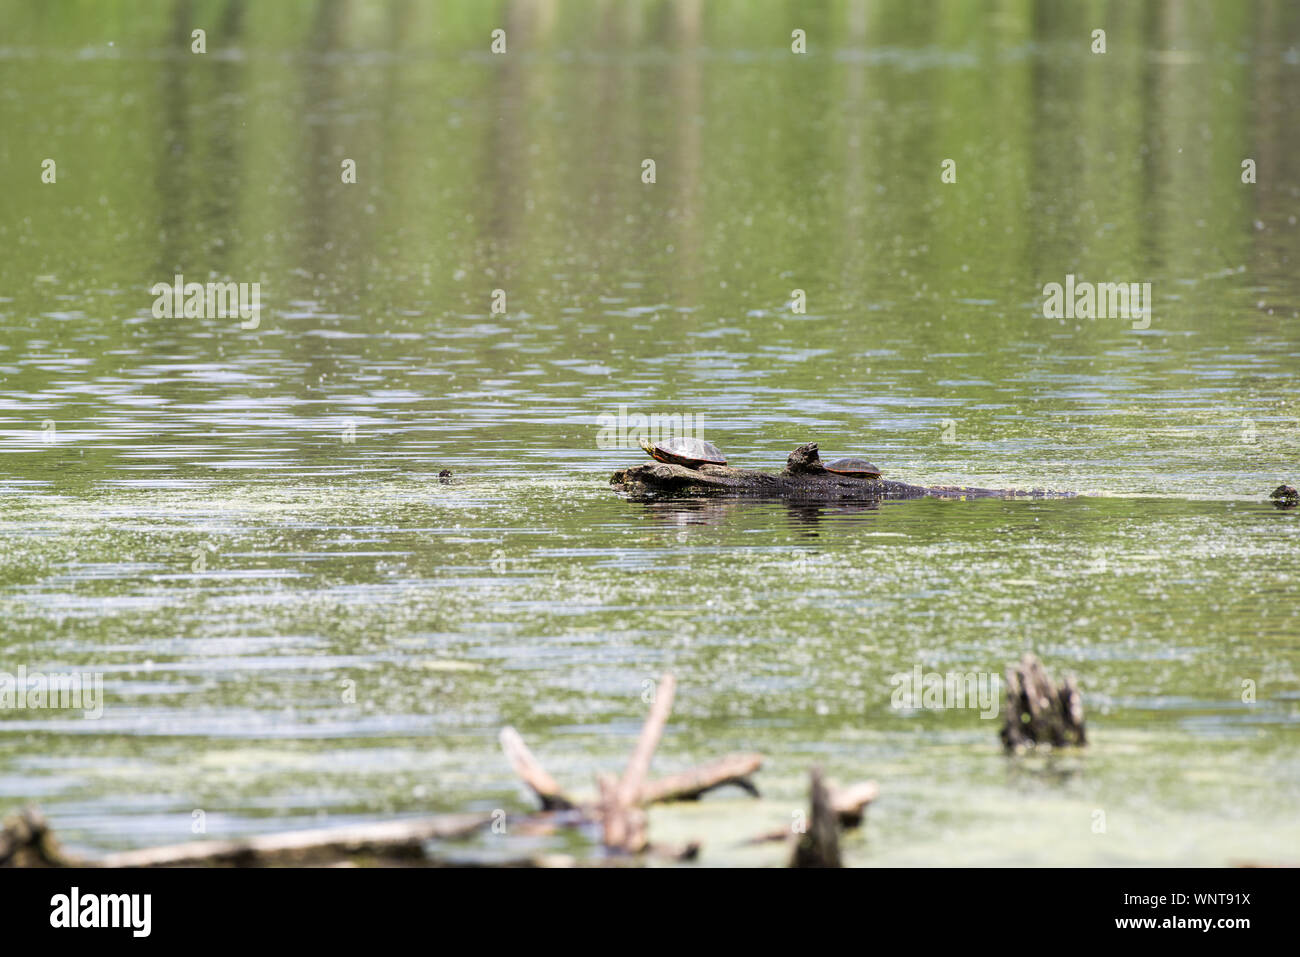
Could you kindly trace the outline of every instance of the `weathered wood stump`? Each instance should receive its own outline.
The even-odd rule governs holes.
[[[839,848],[839,824],[828,789],[823,781],[820,769],[814,768],[810,775],[810,814],[805,832],[796,840],[789,866],[793,868],[837,868],[842,866]]]
[[[36,808],[27,807],[7,817],[0,828],[0,866],[25,867],[59,867],[78,863],[64,854],[49,827],[45,818]]]
[[[1086,745],[1084,710],[1081,697],[1073,676],[1067,676],[1059,686],[1054,686],[1049,676],[1036,656],[1027,652],[1017,665],[1009,667],[1006,672],[1007,687],[1004,708],[1004,721],[1000,734],[1005,748],[1010,752],[1041,744],[1049,744],[1054,747]]]

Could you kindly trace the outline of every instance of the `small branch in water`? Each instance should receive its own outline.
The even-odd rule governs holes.
[[[646,804],[696,800],[710,790],[730,784],[736,785],[755,797],[760,797],[759,792],[749,778],[762,767],[763,759],[762,754],[737,754],[725,756],[707,764],[701,765],[649,782],[643,787],[639,803]]]
[[[671,709],[675,690],[675,677],[667,672],[659,681],[654,700],[622,778],[615,785],[606,777],[600,781],[602,811],[605,843],[608,848],[636,853],[644,850],[647,843],[645,812],[640,808],[642,790],[651,760],[661,738]]]
[[[866,781],[840,789],[828,785],[832,808],[841,827],[846,829],[859,827],[864,817],[867,805],[876,799],[879,793],[879,788],[875,781]]]
[[[672,706],[675,693],[675,677],[669,672],[660,679],[650,713],[647,717],[619,787],[620,800],[629,805],[638,802],[651,761],[664,731]]]
[[[499,742],[514,771],[532,790],[540,799],[543,810],[561,810],[574,808],[574,804],[562,791],[557,783],[528,749],[519,733],[513,727],[507,726],[499,733]]]
[[[647,853],[689,860],[699,852],[699,842],[692,842],[681,848],[655,847],[647,839],[645,804],[696,799],[709,790],[732,783],[757,796],[757,791],[748,778],[762,765],[762,756],[754,754],[728,755],[711,762],[653,781],[646,781],[652,759],[666,727],[675,694],[675,677],[670,673],[660,677],[655,698],[621,779],[605,772],[597,776],[598,795],[594,803],[579,804],[568,797],[523,742],[517,731],[510,726],[502,730],[499,741],[514,771],[538,797],[544,810],[570,809],[572,814],[549,821],[531,822],[528,826],[551,828],[565,824],[600,823],[605,845],[609,850],[632,853]]]

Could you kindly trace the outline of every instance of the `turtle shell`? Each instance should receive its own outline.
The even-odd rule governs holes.
[[[874,464],[862,458],[849,457],[837,460],[825,465],[825,469],[833,473],[862,478],[879,478],[882,473]]]
[[[675,437],[651,445],[643,440],[642,447],[655,459],[662,462],[692,467],[704,464],[727,465],[727,460],[718,447],[705,440],[689,437]]]

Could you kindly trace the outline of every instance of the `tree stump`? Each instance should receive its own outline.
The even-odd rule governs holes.
[[[64,855],[48,826],[46,819],[38,810],[29,807],[9,816],[0,829],[0,866],[33,867],[60,867],[75,863]]]
[[[1049,744],[1054,747],[1086,745],[1084,711],[1081,697],[1073,676],[1068,676],[1056,687],[1039,660],[1032,653],[1026,653],[1018,665],[1009,667],[1006,672],[1007,689],[1004,710],[1004,721],[1000,736],[1006,750],[1010,752],[1041,744]]]
[[[807,829],[796,841],[790,864],[791,868],[837,868],[842,866],[838,842],[839,824],[828,790],[823,780],[820,769],[814,767],[810,776],[810,816]]]

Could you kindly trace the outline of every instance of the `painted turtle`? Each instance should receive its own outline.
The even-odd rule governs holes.
[[[825,465],[825,469],[830,472],[851,477],[877,479],[881,477],[881,470],[865,459],[854,457],[849,457],[837,460]]]
[[[727,461],[724,455],[715,445],[702,439],[687,437],[675,437],[651,445],[645,438],[640,439],[641,447],[653,458],[661,462],[693,468],[703,464],[726,465]]]
[[[1270,498],[1278,508],[1293,508],[1300,505],[1300,492],[1294,487],[1289,485],[1283,484],[1271,493]]]

